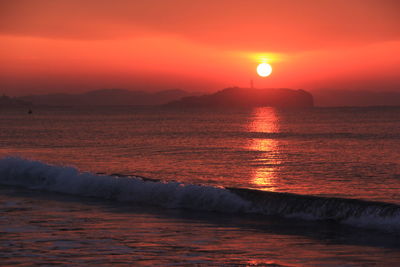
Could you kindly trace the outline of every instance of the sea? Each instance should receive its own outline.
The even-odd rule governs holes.
[[[0,109],[0,266],[60,265],[77,266],[316,266],[400,266],[400,107],[356,107],[285,109],[266,107],[235,109],[144,107],[34,107],[31,114],[22,108]]]

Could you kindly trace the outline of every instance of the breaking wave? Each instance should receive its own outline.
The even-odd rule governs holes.
[[[169,208],[180,208],[196,210],[213,211],[227,213],[252,213],[311,220],[329,220],[360,227],[373,228],[393,232],[400,234],[400,206],[395,204],[380,202],[374,202],[351,199],[335,198],[272,192],[240,188],[222,188],[210,186],[185,184],[177,182],[166,182],[143,178],[138,176],[122,177],[115,175],[98,175],[86,172],[80,172],[73,167],[54,166],[35,161],[31,161],[18,158],[5,158],[0,160],[0,184],[5,185],[19,186],[31,189],[94,197],[111,200],[158,206]]]

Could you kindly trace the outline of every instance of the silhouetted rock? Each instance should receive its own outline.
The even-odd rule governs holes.
[[[102,89],[79,94],[57,94],[37,95],[23,96],[18,99],[26,100],[38,105],[67,106],[72,106],[89,105],[93,106],[120,105],[161,105],[191,94],[182,90],[175,89],[162,91],[154,93],[151,93],[143,91],[133,91],[122,89]]]
[[[185,97],[179,100],[168,103],[167,106],[180,107],[257,107],[261,106],[282,107],[313,107],[313,96],[309,93],[303,90],[281,89],[260,89],[238,88],[228,88],[212,94],[200,96]]]

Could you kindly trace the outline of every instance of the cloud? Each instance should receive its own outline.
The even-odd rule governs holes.
[[[30,36],[49,38],[91,40],[108,39],[129,39],[143,36],[162,35],[178,36],[193,41],[234,50],[255,50],[279,52],[291,52],[352,45],[361,45],[369,43],[400,39],[400,29],[398,21],[400,10],[400,2],[387,0],[319,1],[277,1],[257,0],[249,1],[229,0],[211,1],[155,0],[139,1],[117,0],[113,1],[95,0],[80,1],[74,0],[13,0],[8,1],[2,0],[0,4],[0,34]]]
[[[0,87],[17,94],[17,92],[82,90],[106,87],[140,88],[149,89],[178,87],[187,89],[210,91],[233,85],[247,87],[252,79],[256,87],[302,87],[306,89],[322,87],[363,88],[372,84],[381,84],[381,90],[399,87],[400,29],[398,23],[400,1],[343,0],[327,1],[247,0],[191,1],[169,0],[123,1],[87,0],[83,1],[47,0],[26,1],[22,0],[0,0]],[[266,60],[273,65],[273,75],[264,80],[256,76],[255,68],[260,59]]]

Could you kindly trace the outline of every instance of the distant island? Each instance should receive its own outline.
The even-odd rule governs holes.
[[[134,91],[123,89],[103,89],[77,94],[58,93],[56,94],[31,95],[13,98],[14,103],[30,103],[33,105],[58,106],[95,106],[144,105],[175,107],[251,107],[261,106],[284,107],[313,107],[313,96],[309,93],[303,90],[283,89],[285,88],[273,89],[264,89],[242,88],[234,87],[224,89],[214,93],[200,96],[195,93],[191,93],[177,89],[167,90],[156,92]],[[11,101],[9,97],[3,96],[3,102]]]
[[[187,96],[194,95],[179,89],[166,90],[157,92],[134,91],[123,89],[100,89],[102,90],[97,90],[79,94],[70,94],[62,93],[54,94],[34,95],[22,96],[17,99],[26,102],[30,102],[35,105],[58,106],[102,106],[125,105],[162,105],[174,100]]]
[[[262,106],[296,108],[305,107],[313,107],[313,96],[309,93],[303,90],[296,90],[283,88],[275,89],[264,89],[242,88],[234,87],[224,89],[215,93],[201,96],[196,96],[184,97],[179,100],[173,101],[167,104],[166,106],[173,107],[258,107]]]
[[[17,98],[13,98],[6,95],[2,95],[0,98],[0,107],[10,108],[11,107],[26,107],[31,105],[31,103],[27,101],[22,100]]]
[[[388,92],[360,90],[342,90],[326,89],[298,90],[282,88],[260,89],[231,87],[221,90],[217,92],[201,95],[197,92],[189,92],[178,89],[174,89],[155,92],[149,92],[138,90],[114,89],[104,89],[75,94],[61,93],[20,96],[21,97],[0,96],[0,107],[7,108],[7,107],[54,106],[119,106],[123,105],[128,106],[157,106],[182,107],[248,107],[261,106],[284,107],[310,107],[314,106],[321,107],[360,106],[400,106],[400,92],[396,91]]]

